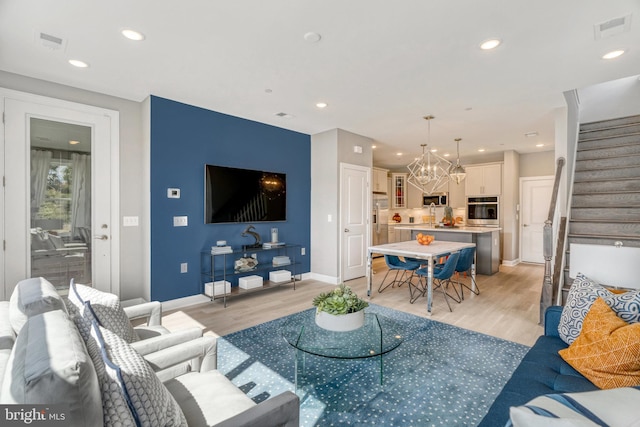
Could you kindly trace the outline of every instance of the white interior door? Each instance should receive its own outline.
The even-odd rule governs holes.
[[[341,249],[341,258],[342,280],[344,281],[366,276],[366,254],[369,238],[369,185],[371,169],[365,167],[341,163]]]
[[[521,197],[520,246],[521,261],[525,262],[540,263],[544,263],[543,248],[543,228],[548,215],[553,186],[553,177],[521,178]]]
[[[118,112],[12,91],[2,91],[5,117],[4,141],[4,215],[3,222],[5,247],[3,263],[4,297],[9,296],[18,280],[34,276],[44,276],[61,289],[68,285],[69,277],[109,292],[119,293],[118,230]]]

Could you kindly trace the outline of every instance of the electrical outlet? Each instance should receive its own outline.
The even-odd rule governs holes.
[[[306,255],[306,248],[302,247],[301,250],[301,255],[304,255],[302,256]]]
[[[181,263],[180,266],[180,272],[183,273],[187,273],[188,271],[188,263]]]

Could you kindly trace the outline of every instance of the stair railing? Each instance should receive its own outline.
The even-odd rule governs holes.
[[[548,216],[543,229],[543,254],[545,261],[545,267],[540,305],[540,324],[544,324],[544,313],[547,307],[552,305],[554,289],[552,278],[552,272],[551,263],[553,256],[553,222],[557,205],[560,182],[565,161],[564,157],[557,158],[557,165]]]

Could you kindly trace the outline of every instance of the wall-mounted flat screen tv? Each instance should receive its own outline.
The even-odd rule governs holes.
[[[205,165],[205,223],[233,223],[271,221],[286,221],[286,174],[282,173],[244,169],[213,165]]]

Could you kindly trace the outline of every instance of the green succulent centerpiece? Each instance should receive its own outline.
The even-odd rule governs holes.
[[[341,315],[360,311],[369,306],[367,302],[361,299],[349,287],[342,284],[330,292],[320,294],[313,299],[313,306],[317,307],[317,312],[323,311],[335,315]]]
[[[346,331],[356,329],[364,324],[364,309],[370,304],[357,296],[355,292],[348,286],[341,284],[330,292],[322,293],[315,297],[313,301],[313,306],[317,307],[316,314],[316,323],[321,327],[336,331]],[[353,321],[357,323],[350,323]]]

